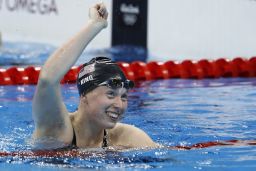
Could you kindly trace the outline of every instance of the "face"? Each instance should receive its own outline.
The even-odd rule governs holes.
[[[100,86],[95,89],[87,94],[86,93],[87,106],[86,110],[88,113],[92,121],[105,129],[109,129],[114,127],[116,123],[120,120],[124,113],[127,108],[127,98],[128,94],[127,89],[123,88],[121,88],[113,89],[106,86]]]

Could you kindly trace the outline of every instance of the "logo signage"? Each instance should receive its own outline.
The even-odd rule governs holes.
[[[141,47],[146,49],[147,47],[147,21],[148,13],[147,15],[148,7],[148,0],[111,0],[113,1],[112,14],[113,12],[112,19],[112,43],[111,41],[112,46],[121,45],[129,45]]]
[[[58,14],[58,10],[56,2],[56,0],[0,0],[0,12],[5,9],[6,10],[10,12],[25,12],[31,14],[49,15],[53,14],[56,15]]]
[[[126,25],[131,26],[132,26],[136,23],[138,19],[138,15],[140,14],[140,10],[138,5],[135,5],[122,3],[120,7],[121,14],[122,12],[123,14],[123,21]]]

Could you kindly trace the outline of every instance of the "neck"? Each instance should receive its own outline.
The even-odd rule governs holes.
[[[89,117],[85,117],[81,118],[81,116],[85,116],[87,114],[85,113],[81,113],[78,111],[75,116],[74,118],[73,125],[76,137],[77,146],[81,148],[86,147],[101,147],[102,145],[102,141],[104,133],[104,129],[100,127],[90,120]]]

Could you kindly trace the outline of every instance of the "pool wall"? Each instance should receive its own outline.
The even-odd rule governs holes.
[[[177,60],[192,59],[198,60],[203,58],[212,59],[223,57],[232,59],[239,56],[249,58],[256,54],[256,40],[253,35],[255,34],[256,24],[254,21],[256,17],[256,0],[194,0],[190,1],[184,0],[161,0],[161,2],[154,0],[148,0],[148,25],[147,29],[148,33],[147,41],[147,45],[153,59],[159,58],[161,60],[173,59]],[[20,41],[44,43],[58,46],[68,39],[72,35],[79,30],[88,18],[88,7],[98,1],[96,0],[78,0],[74,1],[66,0],[25,0],[21,1],[13,0],[0,0],[0,31],[2,35],[3,42],[8,41]],[[110,12],[109,21],[109,27],[102,32],[99,36],[95,38],[89,46],[88,49],[101,48],[107,48],[111,46],[112,14],[112,1],[103,0]],[[125,0],[129,6],[130,0]]]

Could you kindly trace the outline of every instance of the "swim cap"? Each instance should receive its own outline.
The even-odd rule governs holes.
[[[126,79],[126,77],[119,66],[114,62],[110,59],[106,57],[97,57],[92,59],[87,63],[83,64],[83,65],[78,74],[77,79],[77,85],[79,93],[80,96],[89,92],[101,85],[112,85],[107,83],[107,81],[112,80],[118,80],[124,83],[129,86],[124,86],[122,87],[128,88],[132,88],[133,81],[130,85],[126,83],[131,81]],[[119,81],[114,81],[115,84]],[[110,82],[113,83],[113,81]]]

